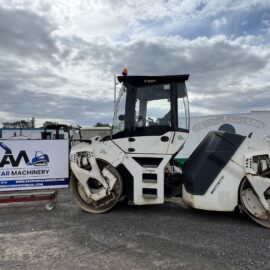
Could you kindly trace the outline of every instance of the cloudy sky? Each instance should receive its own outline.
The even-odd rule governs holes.
[[[35,116],[39,125],[48,120],[89,126],[98,122],[111,122],[113,106],[113,73],[120,74],[122,67],[129,66],[129,75],[176,74],[191,74],[188,84],[188,88],[192,115],[244,112],[270,109],[270,0],[208,0],[60,0],[13,0],[0,1],[0,122],[27,119]]]

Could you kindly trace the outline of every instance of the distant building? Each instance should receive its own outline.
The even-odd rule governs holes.
[[[44,128],[1,128],[0,131],[0,139],[12,139],[16,137],[24,137],[30,139],[46,139],[44,138],[51,139],[55,139],[55,130],[47,130],[46,135],[44,132]],[[59,133],[60,139],[68,139],[68,135],[61,130],[60,131]]]
[[[99,136],[104,137],[111,134],[111,127],[83,127],[85,128],[81,128],[81,133],[82,139],[91,139],[92,137]]]
[[[46,134],[44,132],[44,128],[0,128],[0,139],[12,139],[16,137],[23,137],[31,139],[55,139],[55,130],[51,130],[47,129]],[[82,139],[91,139],[92,137],[99,136],[103,137],[111,134],[111,128],[109,127],[87,127],[85,128],[81,128],[81,133]],[[60,139],[68,139],[68,134],[62,130],[60,130],[59,133]],[[79,134],[74,132],[73,137],[75,139],[79,139]]]

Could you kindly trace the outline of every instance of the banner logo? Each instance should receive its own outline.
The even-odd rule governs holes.
[[[49,162],[49,158],[48,155],[40,151],[36,151],[34,156],[30,161],[28,156],[25,150],[21,150],[16,158],[14,156],[11,149],[6,145],[2,142],[0,142],[0,149],[1,147],[4,151],[5,149],[5,154],[3,156],[0,161],[0,168],[4,167],[6,165],[10,165],[13,167],[18,167],[23,159],[25,163],[28,166],[47,166]]]

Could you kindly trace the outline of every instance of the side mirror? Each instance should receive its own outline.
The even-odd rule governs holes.
[[[119,115],[118,118],[118,120],[123,121],[125,120],[125,115]]]

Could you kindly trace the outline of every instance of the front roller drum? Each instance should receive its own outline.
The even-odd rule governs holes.
[[[103,213],[108,211],[115,206],[122,194],[123,190],[123,183],[122,178],[118,171],[113,167],[108,164],[105,168],[117,179],[112,189],[107,196],[97,201],[95,201],[88,197],[85,192],[83,187],[73,173],[71,173],[70,182],[70,186],[73,198],[78,206],[83,210],[90,213]],[[97,180],[93,179],[89,179],[88,184],[91,192],[98,192],[99,188],[103,188],[98,185]]]

